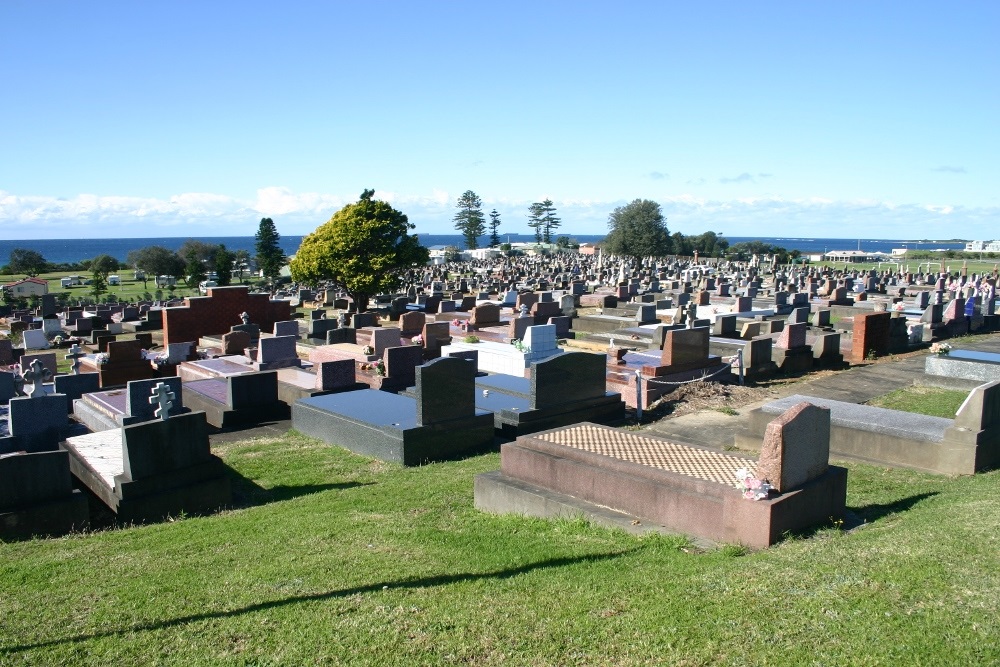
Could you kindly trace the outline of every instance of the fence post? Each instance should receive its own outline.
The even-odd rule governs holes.
[[[642,417],[642,389],[641,385],[642,377],[640,369],[636,369],[635,373],[636,377],[636,408],[637,422],[641,423]]]

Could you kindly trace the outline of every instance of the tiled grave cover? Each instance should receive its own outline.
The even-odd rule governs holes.
[[[695,448],[659,439],[646,437],[612,429],[596,427],[592,425],[580,425],[537,435],[531,437],[548,442],[598,454],[683,475],[730,486],[736,483],[735,471],[745,467],[754,475],[756,468],[756,461],[720,452]]]

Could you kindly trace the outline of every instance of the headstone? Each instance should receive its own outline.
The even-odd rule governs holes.
[[[9,365],[13,363],[13,345],[11,339],[4,338],[0,340],[0,366]]]
[[[358,329],[365,327],[379,327],[377,315],[372,312],[365,312],[363,313],[353,313],[351,320],[351,328]]]
[[[799,307],[794,309],[788,316],[787,321],[789,324],[808,323],[810,311],[809,307]]]
[[[402,333],[409,334],[413,334],[421,332],[426,321],[426,316],[423,312],[417,311],[409,311],[402,314],[399,319],[399,326]]]
[[[830,408],[821,408],[806,402],[802,402],[790,409],[767,425],[757,468],[757,478],[766,479],[778,493],[791,491],[820,476],[827,470],[829,462],[830,426]]]
[[[299,330],[298,329],[298,322],[295,320],[291,320],[287,321],[274,322],[273,333],[274,337],[285,336],[291,336],[298,337]]]
[[[776,347],[787,350],[798,348],[806,345],[806,329],[808,325],[804,323],[794,323],[785,327],[779,335],[776,343]]]
[[[55,353],[42,353],[38,354],[23,354],[18,361],[23,371],[28,369],[36,359],[40,361],[50,375],[53,376],[57,373],[57,359]]]
[[[258,342],[256,360],[253,366],[259,371],[290,367],[297,367],[301,365],[301,361],[298,357],[296,351],[297,336],[271,336],[273,337],[261,338]]]
[[[354,360],[350,359],[335,360],[320,362],[314,366],[316,373],[316,383],[315,388],[321,391],[332,391],[352,387],[356,382],[356,366]]]
[[[223,354],[230,355],[240,355],[244,354],[246,349],[251,346],[252,341],[249,333],[241,330],[234,330],[230,332],[222,335],[222,344]]]
[[[64,358],[71,361],[71,370],[73,375],[78,375],[80,364],[79,359],[87,355],[75,342],[68,351],[69,352]]]
[[[661,365],[683,370],[706,362],[709,356],[709,329],[705,327],[688,329],[676,329],[667,331],[661,356]]]
[[[39,329],[26,329],[22,335],[25,349],[31,350],[48,349],[50,344],[44,332]]]
[[[560,297],[559,305],[560,303],[560,309],[563,315],[571,317],[575,314],[576,309],[575,302],[575,297],[571,294],[565,294]]]
[[[494,326],[500,323],[500,307],[494,304],[486,303],[488,304],[481,304],[472,309],[469,324],[475,327],[479,327]]]
[[[423,426],[476,415],[474,390],[476,371],[476,365],[463,359],[443,357],[416,368],[416,388],[417,424]]]

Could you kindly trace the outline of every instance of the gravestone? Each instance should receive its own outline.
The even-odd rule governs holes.
[[[4,338],[0,340],[0,366],[9,365],[14,364],[13,351],[13,345],[11,339]]]
[[[256,358],[253,364],[254,369],[260,371],[291,367],[301,367],[301,360],[297,357],[296,348],[297,336],[287,335],[261,338],[258,343]]]
[[[667,331],[664,340],[664,344],[661,355],[661,365],[669,368],[671,373],[701,367],[707,364],[709,356],[709,329],[705,327],[689,329],[675,329]]]
[[[794,323],[787,326],[781,331],[776,342],[776,347],[786,350],[790,350],[802,347],[806,345],[806,329],[808,325],[804,323]]]
[[[42,390],[42,381],[45,375],[42,365],[36,360],[23,376],[28,396],[10,398],[8,404],[8,430],[11,436],[15,436],[17,449],[31,452],[55,450],[67,427],[69,409],[67,396],[62,394],[45,394]],[[33,385],[29,391],[27,384]]]
[[[494,304],[486,303],[488,304],[481,304],[472,309],[469,321],[470,326],[478,328],[497,325],[500,321],[500,307]]]
[[[24,331],[22,335],[24,346],[26,350],[33,350],[48,349],[50,344],[44,332],[39,329],[29,329]]]
[[[353,387],[356,383],[356,365],[353,359],[343,359],[339,360],[324,361],[314,365],[316,372],[316,380],[315,389],[323,391],[333,391]]]
[[[768,480],[776,492],[782,493],[800,487],[825,473],[829,464],[830,428],[830,410],[813,405],[807,402],[802,402],[769,423],[766,429],[757,469],[758,478]]]
[[[64,534],[73,530],[83,530],[88,526],[89,514],[87,498],[78,490],[73,489],[68,453],[61,451],[22,453],[0,457],[0,539],[26,539],[35,536]]]
[[[247,331],[239,330],[235,330],[222,335],[222,350],[224,355],[241,355],[245,354],[245,350],[251,346],[252,342],[251,336]]]
[[[274,322],[273,335],[276,337],[287,336],[298,337],[298,323],[295,319],[286,321]]]

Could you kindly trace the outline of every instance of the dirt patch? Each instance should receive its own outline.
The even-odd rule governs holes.
[[[643,422],[646,423],[679,416],[708,409],[735,410],[743,406],[767,399],[774,393],[770,385],[743,386],[713,382],[699,382],[679,386],[670,393],[663,396],[644,410]]]

